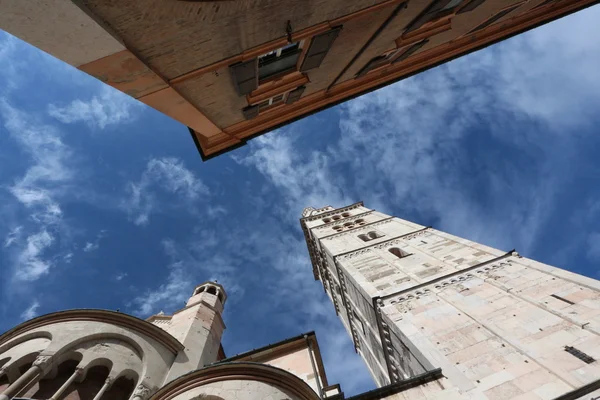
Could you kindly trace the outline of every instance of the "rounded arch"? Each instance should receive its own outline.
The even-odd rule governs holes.
[[[387,250],[394,255],[399,258],[403,258],[409,255],[408,253],[404,251],[399,248],[395,247],[391,248]]]
[[[217,291],[216,287],[212,286],[209,286],[206,290],[206,292],[213,295],[217,295]]]
[[[111,360],[107,358],[101,357],[99,358],[95,358],[89,362],[85,366],[81,366],[85,368],[84,369],[82,378],[84,379],[87,377],[87,373],[91,370],[96,367],[101,367],[106,368],[109,372],[112,370],[114,362]]]
[[[194,391],[201,391],[196,396],[202,395],[202,387],[212,383],[232,380],[257,382],[275,387],[290,395],[296,400],[319,400],[319,396],[315,392],[308,384],[297,376],[280,368],[265,364],[249,362],[229,362],[229,363],[213,365],[187,374],[170,382],[157,391],[153,396],[153,400],[177,399],[180,395]]]
[[[129,399],[134,390],[137,385],[139,378],[134,372],[135,375],[128,374],[122,375],[116,378],[113,382],[110,387],[102,397],[106,399],[117,400],[125,400]]]
[[[77,350],[75,348],[81,347],[88,342],[117,340],[125,343],[132,347],[132,348],[143,363],[146,363],[144,351],[141,346],[134,340],[130,337],[117,333],[111,333],[108,335],[105,333],[90,334],[92,335],[83,336],[72,342],[70,342],[62,348],[56,351],[55,356],[58,356],[66,352]]]
[[[3,357],[5,358],[0,358],[0,368],[1,368],[10,361],[11,357]]]
[[[142,334],[168,348],[174,355],[183,349],[183,345],[175,338],[167,332],[149,322],[126,314],[113,311],[93,309],[75,309],[43,315],[27,321],[8,331],[0,336],[0,346],[4,346],[8,342],[16,338],[19,338],[32,331],[66,322],[81,322],[85,323],[89,321],[107,324],[134,331],[138,334]]]
[[[47,374],[25,393],[22,397],[29,398],[47,399],[51,397],[75,372],[81,360],[81,355],[75,352],[73,352],[63,357],[53,368],[51,373]]]
[[[9,349],[13,348],[21,343],[29,341],[35,339],[46,339],[48,344],[52,341],[52,333],[45,331],[39,331],[37,332],[32,332],[26,333],[12,340],[8,340],[0,345],[0,357]]]
[[[204,286],[200,286],[202,287],[198,287],[195,292],[194,295],[200,294],[200,293],[204,292],[205,288]]]
[[[358,238],[365,242],[369,241],[370,239],[368,235],[366,234],[362,234],[358,235]]]

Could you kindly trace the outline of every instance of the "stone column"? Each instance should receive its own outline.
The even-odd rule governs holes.
[[[132,395],[131,400],[147,400],[150,396],[151,391],[148,387],[143,384],[139,384],[134,391]]]
[[[81,375],[82,371],[84,371],[80,368],[76,368],[74,372],[60,388],[51,396],[49,400],[57,400],[67,389],[79,375]]]
[[[103,395],[110,387],[114,381],[114,379],[109,377],[109,378],[106,379],[104,384],[97,394],[95,396],[93,399],[94,400],[100,400]]]
[[[0,396],[0,400],[9,400],[23,391],[29,388],[40,380],[47,370],[51,362],[51,356],[38,356],[35,360],[31,367],[12,384],[6,388],[4,392]]]

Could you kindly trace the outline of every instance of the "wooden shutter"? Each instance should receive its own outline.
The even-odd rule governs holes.
[[[304,91],[306,87],[305,86],[301,86],[297,88],[289,92],[289,93],[286,100],[286,104],[290,104],[295,102],[300,99],[300,98]]]
[[[301,73],[313,69],[319,67],[339,34],[342,28],[341,26],[333,28],[332,30],[315,36],[312,39],[303,62],[300,68]]]
[[[392,62],[392,64],[405,60],[422,47],[429,41],[427,40],[423,40],[423,41],[416,43],[412,45],[403,53]]]
[[[239,62],[230,66],[230,69],[235,87],[239,95],[244,95],[249,94],[258,87],[257,70],[257,58],[243,62]]]
[[[426,10],[419,15],[416,19],[411,22],[405,31],[404,34],[411,32],[418,29],[426,23],[438,17],[439,11],[447,5],[452,0],[434,0]]]
[[[252,119],[258,116],[259,112],[259,106],[257,105],[251,105],[242,109],[245,119],[248,120]]]
[[[472,0],[465,6],[458,11],[457,14],[460,14],[465,12],[469,12],[475,9],[479,6],[485,2],[485,0]]]
[[[366,74],[371,70],[387,63],[389,58],[383,55],[379,56],[375,57],[368,62],[367,63],[357,74],[356,77],[358,77],[362,76]]]

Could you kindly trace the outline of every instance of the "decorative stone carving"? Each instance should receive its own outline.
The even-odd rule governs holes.
[[[417,298],[431,294],[433,289],[439,291],[452,287],[456,288],[460,291],[469,290],[463,283],[477,277],[485,280],[486,278],[497,279],[502,276],[494,273],[507,266],[512,266],[510,260],[503,259],[490,264],[485,264],[480,267],[455,275],[450,278],[402,293],[399,297],[389,300],[389,304],[393,305],[401,312],[409,312],[412,308],[411,300]]]
[[[349,217],[344,218],[344,223],[353,221],[364,218],[364,217],[373,213],[373,211],[369,211],[364,213]],[[341,221],[333,221],[317,227],[313,228],[315,230],[323,230],[335,225],[339,225]]]
[[[42,370],[46,370],[50,365],[52,360],[52,356],[37,356],[35,360],[32,365],[33,366],[40,368]]]
[[[149,388],[143,384],[139,384],[136,388],[133,393],[133,399],[138,398],[143,400],[147,400],[150,396],[151,392],[150,388]]]

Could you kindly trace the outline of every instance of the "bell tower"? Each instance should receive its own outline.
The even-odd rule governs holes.
[[[184,308],[175,312],[172,317],[153,316],[150,321],[167,331],[184,345],[184,350],[179,353],[164,383],[166,383],[190,371],[198,369],[217,361],[220,347],[222,334],[225,329],[225,325],[222,319],[222,314],[227,297],[223,287],[215,282],[205,282],[195,288],[192,295],[188,300]]]
[[[367,208],[361,202],[341,208],[305,209],[300,222],[306,239],[315,278],[321,282],[337,313],[378,386],[404,383],[427,376],[437,378],[439,384],[422,386],[415,398],[548,399],[589,399],[600,393],[600,282],[526,258],[513,250],[506,252]],[[444,396],[433,395],[437,391],[445,391]]]

